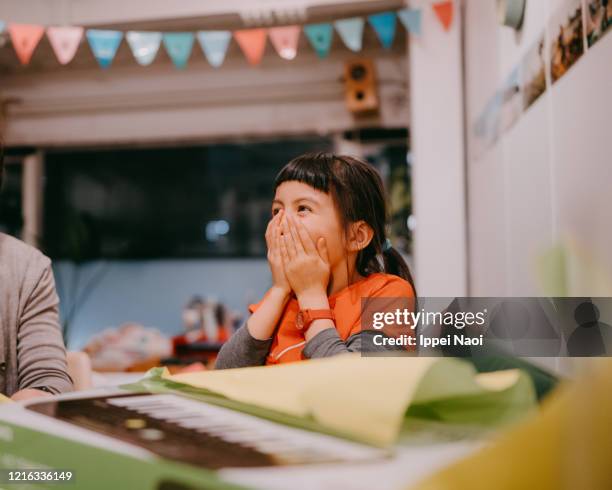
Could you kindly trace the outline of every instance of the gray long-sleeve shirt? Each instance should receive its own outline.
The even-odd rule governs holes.
[[[67,372],[66,354],[58,319],[58,300],[50,260],[37,250],[10,236],[0,233],[0,393],[10,396],[20,390],[27,388],[43,388],[54,394],[72,390],[72,381]]]
[[[269,352],[273,339],[261,340],[252,337],[245,323],[224,345],[220,351],[215,364],[215,369],[224,369],[263,365]],[[363,331],[349,337],[346,342],[342,340],[335,329],[330,328],[322,331],[305,344],[303,354],[306,359],[328,357],[350,352],[383,352],[390,349],[387,347],[377,346],[372,340],[373,331]]]

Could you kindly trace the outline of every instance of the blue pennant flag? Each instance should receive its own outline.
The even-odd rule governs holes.
[[[211,66],[216,67],[222,66],[232,35],[230,31],[199,31],[197,34],[198,41],[207,59]]]
[[[421,35],[421,9],[413,9],[405,8],[397,12],[397,15],[407,31],[415,35]]]
[[[355,52],[361,51],[364,25],[365,22],[363,18],[359,17],[335,20],[334,25],[345,45],[351,50]]]
[[[395,34],[396,18],[395,12],[384,12],[377,14],[371,15],[367,18],[375,31],[380,41],[384,48],[390,48],[393,42]]]
[[[129,31],[126,35],[127,41],[137,62],[141,65],[144,66],[151,64],[156,56],[160,46],[162,38],[162,34],[159,32],[143,32]]]
[[[189,32],[178,32],[174,33],[163,33],[163,42],[167,52],[176,67],[181,69],[186,67],[189,57],[190,57],[194,41],[194,34]]]
[[[86,34],[89,44],[94,55],[99,64],[102,68],[106,68],[110,66],[114,58],[123,37],[123,33],[119,31],[106,30],[89,29]]]
[[[304,31],[312,46],[320,58],[326,57],[329,53],[332,41],[333,33],[333,27],[331,23],[323,23],[319,24],[312,24],[304,26]]]

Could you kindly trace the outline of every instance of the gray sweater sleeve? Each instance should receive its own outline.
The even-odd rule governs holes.
[[[58,299],[55,289],[55,285],[50,265],[46,265],[36,283],[25,304],[19,323],[17,338],[18,380],[18,389],[33,388],[45,388],[49,391],[56,394],[72,390],[72,381],[67,371],[66,353],[59,325],[58,314]]]
[[[222,369],[237,368],[263,365],[272,343],[272,339],[262,340],[256,339],[252,337],[245,323],[242,327],[238,329],[222,347],[216,360],[215,365],[215,369]]]
[[[303,353],[306,358],[318,358],[329,357],[345,353],[354,352],[384,352],[391,349],[388,347],[376,345],[373,341],[373,336],[377,333],[369,330],[365,330],[349,337],[346,342],[342,340],[335,329],[329,328],[320,332],[305,345]]]

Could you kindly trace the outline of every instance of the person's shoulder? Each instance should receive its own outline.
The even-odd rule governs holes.
[[[36,273],[41,271],[50,265],[50,259],[34,247],[24,242],[4,233],[0,233],[0,265],[3,269],[10,268],[16,273]]]
[[[414,297],[414,290],[408,281],[396,275],[385,273],[372,273],[364,281],[362,291],[365,296],[410,297]]]

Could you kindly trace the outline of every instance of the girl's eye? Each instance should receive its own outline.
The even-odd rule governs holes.
[[[298,213],[301,214],[306,214],[304,213],[309,212],[312,210],[307,206],[303,205],[299,205],[301,206],[298,206]]]
[[[272,216],[276,216],[280,210],[280,208],[276,208],[272,209]]]

